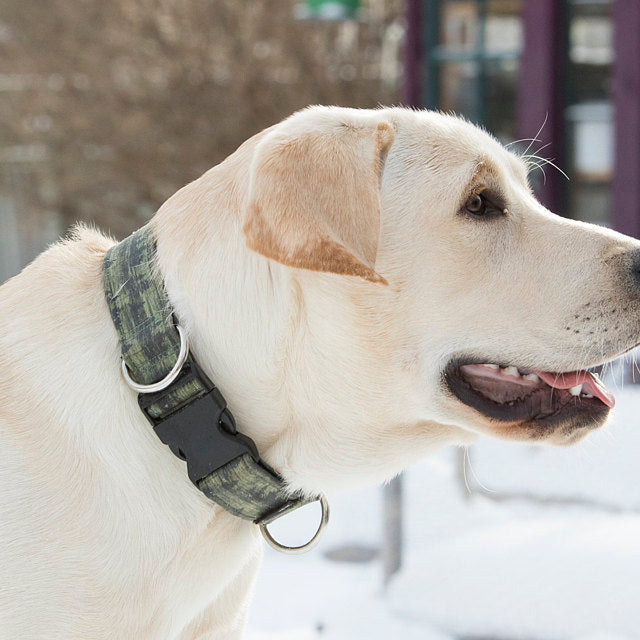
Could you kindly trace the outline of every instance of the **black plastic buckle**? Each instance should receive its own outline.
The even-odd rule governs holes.
[[[175,455],[186,461],[189,478],[197,486],[200,480],[240,456],[249,454],[259,463],[259,454],[253,441],[248,437],[237,432],[234,419],[223,396],[200,369],[193,359],[189,358],[179,376],[171,386],[160,392],[152,394],[139,394],[138,399],[140,407],[162,442],[170,447]],[[195,378],[209,391],[194,399],[166,416],[155,418],[148,414],[149,407],[162,401],[178,385]]]

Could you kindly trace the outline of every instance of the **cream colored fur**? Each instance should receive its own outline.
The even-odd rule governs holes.
[[[196,357],[227,398],[241,431],[253,438],[264,458],[297,490],[328,493],[384,481],[423,456],[447,444],[470,442],[478,432],[513,438],[529,437],[515,425],[497,426],[443,390],[442,369],[457,354],[480,353],[489,361],[510,361],[555,371],[574,370],[615,356],[638,342],[638,303],[621,282],[631,253],[640,243],[608,230],[556,217],[536,202],[528,186],[524,164],[487,134],[455,117],[398,109],[367,111],[313,106],[251,139],[227,160],[171,197],[152,220],[158,240],[158,266],[179,320],[187,330]],[[118,340],[102,292],[101,261],[112,240],[85,228],[51,248],[0,289],[0,637],[13,639],[239,639],[263,544],[255,526],[223,512],[191,485],[183,464],[156,438],[121,377]],[[507,195],[509,218],[497,223],[472,221],[460,213],[461,202],[477,184],[497,184]],[[590,334],[566,330],[589,301],[606,312]]]

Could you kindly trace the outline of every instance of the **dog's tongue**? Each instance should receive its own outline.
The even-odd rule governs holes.
[[[541,371],[534,371],[545,383],[554,388],[561,389],[568,389],[576,386],[582,384],[582,392],[592,395],[600,399],[603,403],[612,408],[615,403],[615,399],[613,395],[603,384],[596,374],[586,371],[577,371],[559,374],[557,373]]]

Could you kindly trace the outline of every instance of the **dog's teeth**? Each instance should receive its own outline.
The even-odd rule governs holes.
[[[483,366],[487,368],[495,370],[499,369],[499,365],[490,363],[486,363],[481,366]]]
[[[584,393],[583,392],[582,397],[589,398],[593,398],[594,396],[592,394]]]
[[[568,389],[569,393],[574,396],[579,396],[582,391],[583,384],[580,384],[575,386]]]
[[[536,374],[532,373],[531,373],[523,376],[524,379],[531,380],[529,381],[539,382],[540,379],[539,378]]]
[[[520,377],[520,374],[518,370],[515,366],[510,366],[503,369],[503,374],[509,376]]]

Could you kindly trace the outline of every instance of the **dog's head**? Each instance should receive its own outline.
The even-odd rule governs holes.
[[[422,454],[428,441],[464,438],[464,433],[481,432],[504,438],[570,444],[605,422],[613,399],[596,377],[586,371],[633,348],[640,340],[640,243],[609,230],[555,216],[536,201],[528,184],[526,164],[485,132],[453,116],[399,109],[369,111],[314,107],[298,113],[265,133],[254,149],[243,222],[247,245],[253,250],[288,267],[297,288],[303,325],[287,351],[297,372],[290,391],[301,405],[296,420],[313,424],[305,435],[328,454],[346,460],[360,456],[379,461],[389,476],[388,450],[407,461]]]

